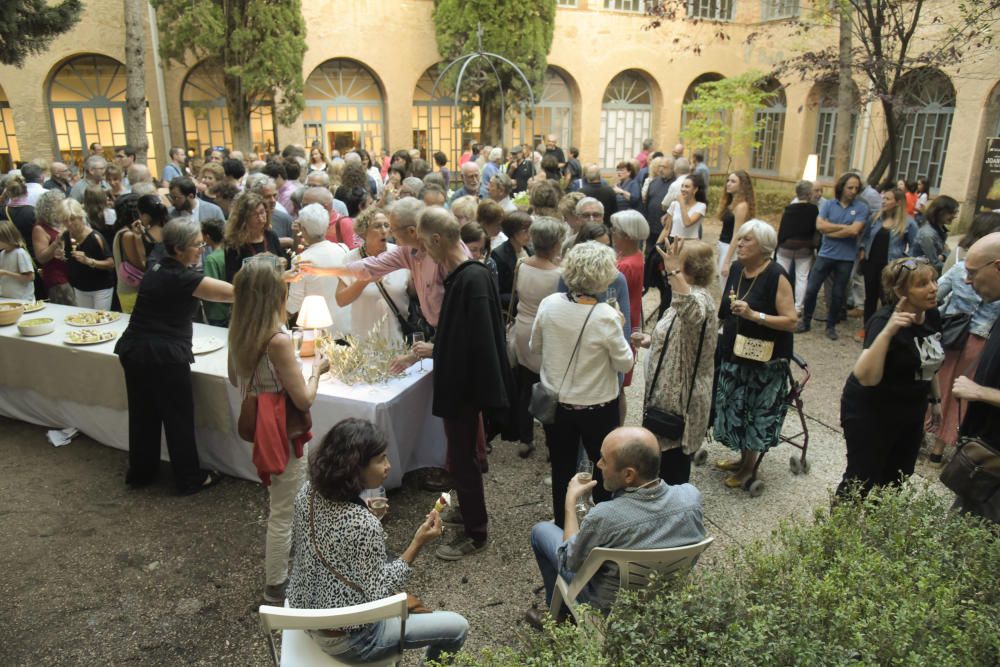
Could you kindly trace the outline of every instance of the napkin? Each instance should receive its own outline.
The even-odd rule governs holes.
[[[53,446],[58,447],[69,444],[74,437],[80,432],[74,426],[60,430],[51,430],[47,431],[47,438]]]

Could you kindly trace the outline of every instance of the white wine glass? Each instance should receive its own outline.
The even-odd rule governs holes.
[[[576,476],[578,481],[584,484],[592,481],[594,464],[589,458],[583,458],[578,463]],[[575,508],[578,520],[582,520],[589,510],[592,503],[590,492],[580,496],[577,500]]]

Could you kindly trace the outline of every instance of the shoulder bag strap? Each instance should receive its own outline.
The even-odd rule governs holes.
[[[666,333],[654,374],[652,378],[651,387],[655,387],[657,382],[668,345],[671,333],[677,317],[677,313]]]
[[[562,386],[565,384],[566,379],[568,376],[574,360],[580,346],[582,338],[586,325],[592,314],[595,307],[599,304],[594,304],[588,313],[581,328],[581,330],[570,358],[565,372],[559,388],[558,393],[561,393]]]
[[[309,517],[310,529],[310,542],[316,555],[327,569],[344,584],[358,593],[364,594],[364,590],[358,585],[343,575],[328,562],[319,549],[316,541],[315,530],[315,500],[316,490],[310,490],[310,513]]]
[[[707,314],[701,328],[701,333],[699,341],[695,364],[693,369],[686,411],[690,409],[690,405],[697,376],[697,372],[700,362],[700,357],[703,349],[703,345],[707,326]]]
[[[374,283],[401,326],[405,331],[407,324],[407,320],[401,314],[397,306],[393,300],[388,294],[383,285],[380,278],[380,280],[374,281]],[[360,253],[363,259],[368,257],[368,256],[363,246],[361,246]]]

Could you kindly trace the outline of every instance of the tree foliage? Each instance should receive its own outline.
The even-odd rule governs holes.
[[[53,6],[44,0],[3,0],[0,4],[0,64],[23,67],[26,56],[44,51],[55,37],[69,30],[79,21],[82,10],[82,0],[65,0]]]
[[[769,106],[775,92],[767,85],[771,79],[760,71],[749,71],[739,76],[701,83],[695,87],[693,98],[684,103],[685,123],[680,133],[685,143],[696,148],[708,148],[727,146],[730,154],[758,147],[759,143],[754,140],[755,134],[764,121],[754,122],[754,111]]]
[[[164,58],[181,63],[189,53],[199,58],[220,57],[224,75],[224,84],[235,146],[241,148],[249,147],[249,115],[252,109],[274,99],[277,120],[288,127],[296,120],[304,107],[302,67],[306,49],[304,21],[299,0],[151,0],[157,9],[161,40],[161,51]]]
[[[537,100],[540,92],[554,31],[556,0],[435,0],[433,17],[439,54],[447,62],[478,49],[477,29],[482,28],[482,50],[500,55],[514,62],[531,84]],[[481,125],[485,140],[495,143],[500,136],[499,117],[500,104],[512,109],[528,97],[524,84],[514,70],[506,64],[494,62],[505,96],[500,100],[500,87],[490,66],[483,58],[471,63],[463,81],[463,90],[475,90],[479,97]]]

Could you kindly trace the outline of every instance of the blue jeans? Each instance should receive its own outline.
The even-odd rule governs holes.
[[[574,573],[565,568],[559,568],[558,555],[558,549],[563,543],[563,529],[551,522],[539,522],[534,525],[531,532],[531,544],[546,589],[546,604],[550,606],[558,573],[568,583],[572,581]],[[590,598],[589,594],[590,583],[576,598],[581,603],[587,602]]]
[[[810,327],[815,307],[819,290],[828,276],[833,274],[833,284],[832,297],[827,315],[827,329],[835,328],[838,315],[844,303],[845,294],[850,280],[853,267],[853,261],[841,261],[818,257],[810,273],[805,297],[803,305],[803,321]]]
[[[436,611],[431,613],[407,615],[403,645],[407,649],[426,647],[425,659],[440,660],[442,652],[455,653],[459,651],[465,640],[469,625],[464,617],[454,612]],[[326,638],[312,633],[312,637],[324,652],[346,662],[373,662],[393,653],[399,648],[400,618],[391,618],[368,625],[344,638]]]

